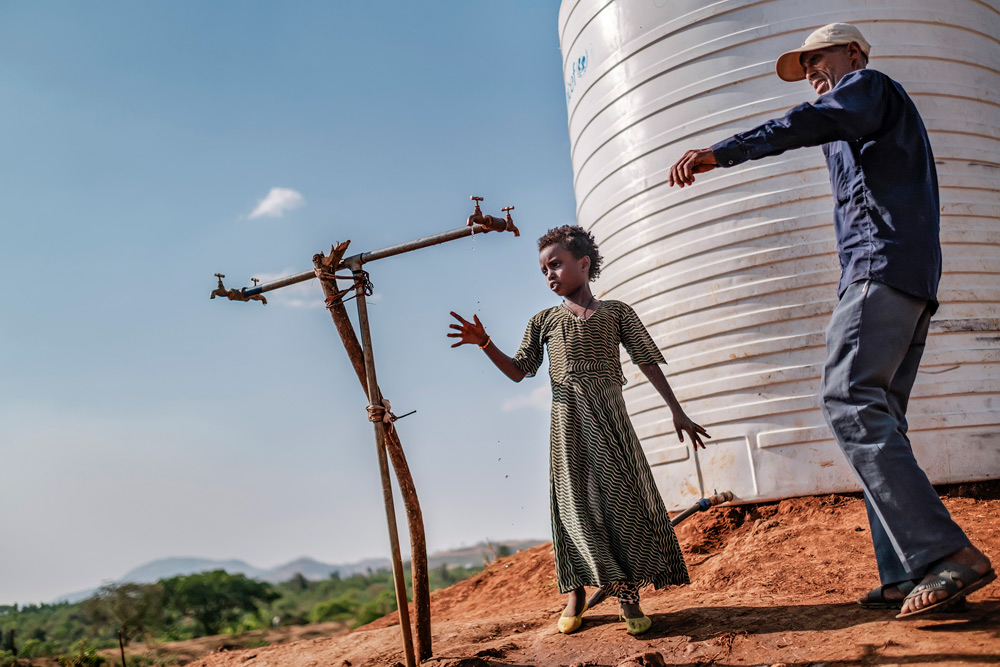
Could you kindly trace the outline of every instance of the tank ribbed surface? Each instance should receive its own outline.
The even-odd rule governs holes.
[[[910,403],[909,430],[918,459],[935,483],[1000,478],[1000,3],[968,0],[895,2],[803,1],[565,0],[559,15],[578,221],[596,235],[606,260],[597,291],[632,304],[667,357],[667,375],[690,416],[710,429],[714,444],[696,456],[675,437],[668,408],[638,372],[625,389],[630,413],[668,507],[679,508],[714,490],[732,490],[743,502],[859,488],[822,418],[817,396],[824,352],[824,330],[835,303],[839,272],[832,227],[833,199],[822,153],[818,146],[702,175],[692,188],[668,188],[669,168],[687,148],[705,147],[816,97],[808,83],[784,83],[773,72],[778,54],[799,46],[810,31],[829,22],[854,22],[873,45],[870,65],[900,82],[913,98],[930,133],[940,181],[944,267],[938,311]]]

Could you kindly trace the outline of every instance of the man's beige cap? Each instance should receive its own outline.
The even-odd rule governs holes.
[[[809,35],[801,47],[784,53],[776,61],[776,74],[785,81],[799,81],[806,78],[799,59],[802,53],[837,45],[845,45],[853,42],[857,42],[867,57],[871,47],[858,28],[851,24],[839,23],[833,23],[819,28]]]

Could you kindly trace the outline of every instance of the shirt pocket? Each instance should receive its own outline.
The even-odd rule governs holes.
[[[838,207],[845,205],[850,201],[853,188],[855,170],[853,157],[851,156],[849,148],[845,142],[838,142],[828,149],[824,144],[824,153],[826,158],[833,195]]]

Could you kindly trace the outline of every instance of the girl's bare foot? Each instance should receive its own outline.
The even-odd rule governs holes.
[[[939,562],[950,562],[965,566],[980,575],[984,575],[991,571],[991,561],[978,549],[971,545],[961,550],[943,558]],[[948,598],[948,592],[938,589],[920,591],[911,597],[907,597],[902,606],[901,615],[911,614],[925,608],[938,603]],[[933,574],[933,566],[931,572],[924,577],[918,585],[917,590],[922,584],[934,582],[939,577]]]

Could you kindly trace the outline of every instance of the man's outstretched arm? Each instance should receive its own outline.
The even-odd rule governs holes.
[[[812,103],[804,103],[789,110],[783,117],[770,120],[748,131],[735,135],[708,148],[689,151],[671,168],[669,185],[691,185],[694,181],[694,174],[706,172],[715,167],[732,167],[747,161],[780,154],[788,150],[817,145],[839,140],[852,141],[871,135],[881,127],[887,108],[888,83],[884,76],[870,70],[859,70],[845,76],[838,86]]]

